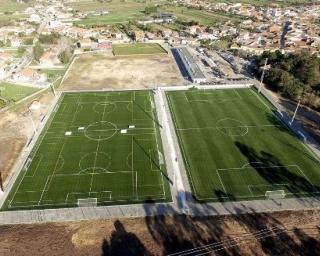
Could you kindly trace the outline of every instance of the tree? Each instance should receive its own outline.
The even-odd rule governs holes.
[[[25,47],[19,47],[18,49],[18,53],[20,56],[25,53],[26,49]]]
[[[158,12],[157,11],[157,6],[149,6],[145,7],[145,11],[144,9],[145,14],[149,15],[150,14]]]
[[[11,47],[12,44],[10,39],[7,39],[5,45],[7,47]]]
[[[70,51],[65,50],[61,52],[58,56],[59,60],[64,64],[68,63],[70,61],[71,55],[69,52]]]
[[[33,43],[33,38],[26,38],[23,42],[24,45],[32,45]]]
[[[61,36],[57,33],[53,33],[49,35],[40,35],[39,38],[40,43],[45,44],[57,44],[59,39],[60,39]]]
[[[37,43],[33,48],[33,53],[35,60],[39,61],[44,52],[44,50],[40,43]]]

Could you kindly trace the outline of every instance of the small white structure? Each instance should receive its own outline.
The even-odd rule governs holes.
[[[65,131],[65,136],[71,136],[72,134],[72,132],[71,131],[67,131],[66,133]]]
[[[33,101],[29,108],[30,111],[36,111],[40,109],[41,107],[41,103],[39,101],[35,100],[36,101]]]
[[[78,127],[78,131],[81,131],[85,129],[84,127]]]
[[[135,128],[135,125],[129,125],[129,127],[130,129]]]
[[[127,129],[123,129],[119,132],[121,132],[121,134],[126,134],[127,133]]]

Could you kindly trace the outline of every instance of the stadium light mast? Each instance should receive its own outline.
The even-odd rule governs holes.
[[[29,108],[29,117],[31,121],[34,132],[36,135],[37,130],[36,132],[36,127],[35,123],[33,119],[31,110]]]
[[[301,101],[299,98],[293,117],[292,115],[292,118],[290,122],[290,126],[291,126],[295,119],[297,113],[300,106]]]
[[[50,86],[53,92],[54,96],[56,96],[56,93],[53,83],[51,83]]]
[[[0,196],[4,193],[4,189],[2,175],[2,169],[0,169]]]
[[[40,103],[38,101],[34,101],[28,108],[29,115],[33,128],[35,135],[37,132],[36,127],[32,114],[33,111],[36,111],[40,109]]]
[[[262,88],[263,80],[265,75],[266,65],[267,67],[268,58],[266,58],[265,61],[262,74],[261,76],[260,83],[258,91],[260,93]]]

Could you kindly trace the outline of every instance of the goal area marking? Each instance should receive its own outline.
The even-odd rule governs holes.
[[[266,191],[265,194],[266,198],[270,200],[271,199],[281,199],[285,198],[286,194],[284,190],[275,190],[271,191]]]
[[[97,198],[87,198],[85,199],[78,199],[77,202],[78,207],[92,207],[97,206]]]

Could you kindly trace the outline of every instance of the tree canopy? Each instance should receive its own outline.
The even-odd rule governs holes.
[[[264,52],[262,55],[255,58],[256,68],[256,74],[260,76],[265,58],[268,58],[268,68],[265,74],[265,83],[267,84],[284,95],[294,100],[301,99],[303,103],[316,109],[320,109],[320,60],[317,56],[313,55],[306,51],[304,51],[297,53],[282,54],[279,50],[275,52]]]

